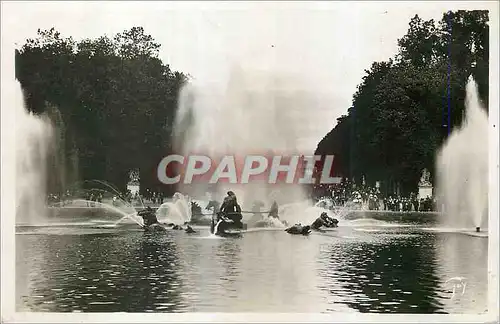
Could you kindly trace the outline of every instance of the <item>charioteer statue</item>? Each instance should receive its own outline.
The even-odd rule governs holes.
[[[228,191],[226,196],[220,208],[219,213],[219,217],[225,217],[233,221],[235,227],[239,228],[243,228],[241,208],[237,201],[237,198],[234,192]]]
[[[242,222],[242,218],[241,208],[237,201],[236,195],[232,191],[228,191],[227,195],[224,199],[219,211],[218,212],[215,219],[212,219],[211,232],[217,235],[223,235],[228,234],[227,231],[229,229],[245,229],[245,226]]]

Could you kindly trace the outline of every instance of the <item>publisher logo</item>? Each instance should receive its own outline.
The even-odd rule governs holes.
[[[169,155],[162,159],[157,170],[158,180],[164,184],[182,184],[205,183],[214,184],[218,183],[241,184],[246,184],[256,181],[272,184],[280,183],[293,184],[334,184],[342,182],[340,177],[332,177],[334,156],[312,156],[294,155],[290,156],[278,155],[274,156],[250,155],[242,157],[228,155],[215,159],[205,155],[192,155],[188,156],[176,155]],[[315,166],[320,160],[322,164],[321,174],[315,174]]]

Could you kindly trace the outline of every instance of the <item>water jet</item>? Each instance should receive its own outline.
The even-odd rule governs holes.
[[[305,91],[306,87],[293,77],[269,71],[264,72],[247,70],[237,66],[231,70],[228,78],[221,87],[208,85],[197,81],[186,86],[181,91],[174,129],[177,140],[176,149],[180,154],[187,155],[194,152],[212,157],[216,160],[226,155],[242,158],[253,154],[270,156],[272,155],[303,154],[301,146],[302,137],[300,133],[307,126],[307,118],[311,116],[309,110],[319,103],[312,92]],[[222,197],[227,190],[234,190],[243,209],[249,209],[255,200],[265,201],[265,205],[271,205],[272,200],[277,200],[279,205],[307,199],[301,185],[270,184],[259,179],[247,184],[215,184],[215,194]],[[180,189],[191,196],[197,197],[204,195],[210,184],[197,184],[195,185],[183,185]],[[274,199],[270,197],[274,190],[279,196]]]
[[[54,138],[53,128],[49,120],[29,112],[26,108],[23,90],[18,80],[16,79],[14,108],[16,112],[16,204],[16,224],[31,224],[46,220],[46,209],[47,175],[48,159]]]
[[[177,191],[173,196],[171,201],[166,202],[161,205],[157,210],[156,214],[159,219],[159,221],[165,223],[165,222],[172,223],[178,225],[184,224],[191,221],[192,215],[189,198],[182,194]]]
[[[488,116],[480,101],[476,84],[471,75],[466,86],[465,115],[461,127],[453,131],[449,136],[438,154],[436,166],[438,183],[437,188],[437,197],[442,209],[441,223],[444,227],[455,228],[475,228],[478,233],[481,228],[488,228],[488,120]]]

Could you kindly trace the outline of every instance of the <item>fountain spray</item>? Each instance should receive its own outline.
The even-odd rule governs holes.
[[[25,104],[23,91],[20,83],[16,80],[14,109],[16,110],[16,223],[29,224],[38,222],[46,218],[47,176],[47,161],[54,138],[54,134],[52,126],[48,118],[44,118],[27,111]]]
[[[304,91],[304,87],[293,78],[268,71],[264,72],[247,71],[240,67],[234,67],[225,85],[218,88],[196,83],[188,85],[181,92],[175,126],[175,135],[178,141],[178,149],[184,155],[195,153],[218,158],[225,155],[242,156],[249,154],[302,154],[298,150],[301,139],[299,130],[307,126],[307,107],[314,105],[312,94]],[[250,208],[254,200],[264,201],[269,207],[274,199],[279,204],[307,200],[305,193],[300,185],[286,185],[272,184],[257,181],[247,184],[220,184],[216,195],[222,197],[227,190],[235,191],[242,208]],[[204,195],[209,187],[199,184],[195,186],[184,186],[180,190],[192,196]],[[271,199],[271,192],[276,192],[276,197]]]
[[[478,233],[483,228],[487,227],[488,187],[488,116],[479,99],[477,85],[471,76],[468,81],[466,88],[465,117],[462,126],[451,134],[438,154],[437,162],[438,196],[444,207],[442,219],[443,225],[447,227],[475,228]]]

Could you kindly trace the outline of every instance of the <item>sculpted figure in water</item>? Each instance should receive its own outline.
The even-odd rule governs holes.
[[[139,216],[143,218],[144,226],[146,227],[150,226],[154,224],[159,224],[158,220],[155,213],[149,205],[146,209],[139,212],[138,213]]]
[[[273,217],[277,219],[279,219],[278,212],[279,211],[279,207],[276,201],[273,201],[273,203],[270,210],[268,217]]]
[[[246,229],[246,226],[242,223],[242,219],[241,208],[237,201],[236,195],[230,190],[224,200],[217,215],[216,220],[212,219],[211,229],[211,233],[222,236],[227,235],[231,235],[228,230],[235,229]]]
[[[214,218],[217,212],[220,208],[220,205],[218,201],[211,199],[213,200],[210,200],[205,208],[207,210],[213,209],[213,214]]]
[[[310,234],[311,230],[311,226],[308,225],[304,226],[299,223],[300,224],[296,224],[286,229],[285,231],[290,234],[295,235],[306,235]]]
[[[187,225],[187,228],[185,230],[186,233],[196,233],[196,232],[191,226]]]
[[[338,220],[334,218],[329,217],[327,213],[323,212],[311,225],[312,230],[318,230],[322,227],[333,228],[338,227]]]
[[[144,222],[143,229],[147,232],[163,232],[167,230],[159,223],[155,213],[152,208],[148,206],[147,208],[139,212],[138,211],[138,216],[142,217]]]
[[[323,226],[328,227],[326,228],[338,227],[338,220],[334,218],[329,217],[327,213],[323,212],[311,225],[304,226],[300,224],[296,224],[286,229],[285,231],[290,234],[295,234],[308,235],[311,231],[311,229],[318,231]]]
[[[236,227],[240,228],[243,227],[242,220],[241,208],[238,203],[236,195],[232,191],[228,191],[226,196],[220,208],[220,213],[234,222]]]

